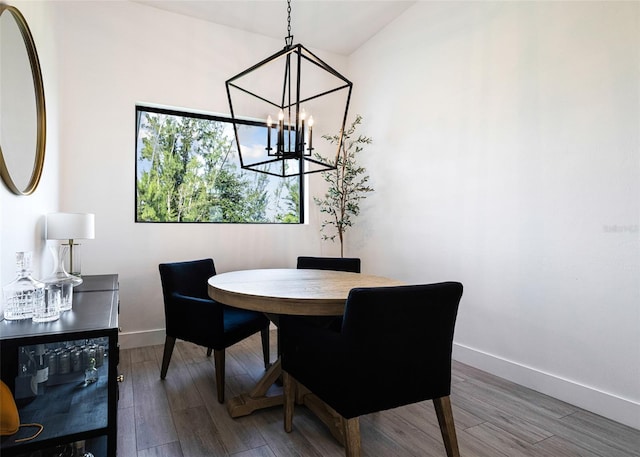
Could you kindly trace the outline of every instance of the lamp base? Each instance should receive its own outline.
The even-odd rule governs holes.
[[[63,244],[63,246],[68,246],[69,256],[65,258],[65,270],[71,275],[81,277],[81,244],[71,242],[68,244]]]

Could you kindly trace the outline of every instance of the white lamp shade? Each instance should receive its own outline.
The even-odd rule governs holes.
[[[88,213],[49,213],[46,218],[46,239],[51,240],[91,239],[95,238],[95,215]]]

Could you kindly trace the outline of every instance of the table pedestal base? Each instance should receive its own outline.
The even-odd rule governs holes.
[[[242,394],[230,399],[227,403],[227,408],[230,416],[234,418],[248,415],[257,410],[284,404],[284,398],[282,394],[267,396],[267,392],[282,375],[281,359],[277,359],[266,372],[251,392]],[[341,445],[345,447],[344,420],[338,413],[312,393],[301,384],[296,382],[297,386],[296,393],[296,403],[307,407],[327,426],[330,432]]]
[[[248,415],[252,413],[253,411],[283,404],[283,395],[281,394],[271,396],[267,396],[267,392],[282,374],[281,363],[280,359],[273,363],[249,394],[242,394],[227,401],[227,408],[230,416],[234,418]]]
[[[343,419],[337,412],[318,397],[312,393],[301,384],[296,382],[297,384],[296,401],[297,404],[302,404],[314,413],[328,428],[333,437],[344,447],[345,445],[345,439],[343,423]]]

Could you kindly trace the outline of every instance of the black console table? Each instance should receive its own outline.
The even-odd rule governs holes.
[[[21,423],[37,422],[44,426],[42,433],[33,440],[15,443],[19,439],[33,435],[34,428],[21,428],[15,435],[1,438],[0,453],[3,457],[37,455],[42,457],[76,455],[83,449],[97,457],[115,457],[117,440],[118,350],[118,311],[119,307],[118,276],[114,274],[83,276],[83,284],[74,289],[72,310],[64,312],[58,321],[46,323],[33,323],[29,321],[0,321],[0,348],[1,352],[0,377],[10,388],[16,399]],[[97,371],[97,382],[85,383],[85,370],[93,366]],[[34,375],[34,362],[39,374],[46,372],[46,380]],[[46,358],[47,369],[42,369],[42,363]]]

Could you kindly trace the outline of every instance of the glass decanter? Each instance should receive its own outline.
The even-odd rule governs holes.
[[[95,362],[96,364],[95,358],[91,358],[89,361],[89,365],[87,369],[85,371],[85,385],[88,385],[94,383],[98,381],[98,371],[95,367]]]
[[[50,322],[59,319],[60,313],[61,291],[57,288],[53,288],[49,285],[45,285],[44,294],[44,300],[35,304],[33,310],[32,321],[35,323],[39,323]]]
[[[5,302],[4,318],[8,320],[19,320],[32,318],[35,306],[41,306],[44,302],[44,294],[45,284],[32,278],[31,273],[32,252],[16,252],[17,276],[15,280],[3,287],[3,291]]]
[[[67,273],[65,269],[64,262],[69,246],[67,245],[61,245],[57,246],[49,246],[55,261],[55,268],[52,274],[42,281],[46,284],[47,290],[52,290],[52,296],[56,295],[56,290],[59,290],[60,300],[60,311],[64,312],[72,309],[73,287],[79,286],[83,282],[82,278]]]

